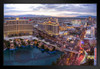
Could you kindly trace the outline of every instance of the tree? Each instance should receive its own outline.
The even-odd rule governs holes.
[[[18,35],[21,36],[21,34]]]
[[[33,41],[37,41],[35,38]]]
[[[14,35],[17,36],[17,34]]]
[[[48,47],[46,50],[47,51],[49,51]]]
[[[44,45],[42,45],[41,48],[44,49]]]
[[[14,42],[14,46],[17,46],[16,42]]]
[[[58,64],[60,59],[58,57],[56,63]]]
[[[8,49],[10,47],[10,43],[11,42],[7,41],[5,43]]]
[[[42,39],[45,39],[43,38],[45,37],[41,36]]]
[[[21,42],[23,39],[20,38]]]
[[[38,40],[34,41],[34,45],[37,45],[37,41]]]
[[[55,51],[55,47],[54,46],[52,51]]]
[[[12,41],[12,39],[9,39],[9,41]]]
[[[56,63],[54,62],[52,62],[52,65],[56,65]]]
[[[26,46],[25,42],[22,41],[22,43],[21,41],[22,45]]]
[[[30,44],[30,41],[28,39],[28,44]]]
[[[87,53],[90,55],[94,55],[94,48],[92,47],[90,51]]]
[[[39,37],[37,34],[36,37]]]
[[[6,42],[6,40],[3,41]]]
[[[40,45],[38,44],[37,42],[36,46]]]
[[[86,62],[86,63],[80,65],[92,65],[93,67],[94,63],[94,60],[92,59],[88,59]]]

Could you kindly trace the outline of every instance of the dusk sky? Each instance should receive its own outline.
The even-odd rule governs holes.
[[[41,15],[50,16],[65,17],[69,17],[84,16],[89,16],[87,15],[91,16],[89,15],[94,16],[98,15],[97,14],[97,5],[95,4],[4,4],[4,15],[12,15],[16,16],[17,15],[25,15],[29,14],[34,15]]]

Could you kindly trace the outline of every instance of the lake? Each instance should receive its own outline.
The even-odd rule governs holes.
[[[15,49],[16,50],[10,50],[8,49],[4,51],[4,66],[14,66],[18,65],[19,67],[19,65],[24,66],[22,65],[29,66],[33,66],[40,65],[38,66],[43,65],[52,65],[52,62],[56,62],[57,58],[60,58],[61,54],[63,54],[63,52],[57,51],[49,52],[51,51],[47,52],[49,51],[44,51],[44,49],[37,48],[36,46],[28,46],[24,47],[23,45],[23,47]]]

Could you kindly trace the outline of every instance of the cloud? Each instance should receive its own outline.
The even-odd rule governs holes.
[[[85,15],[95,15],[96,17],[97,12],[96,14],[97,10],[97,5],[95,4],[4,4],[4,15],[15,15],[28,14],[43,15],[58,16],[66,16],[66,15],[71,16],[74,15],[72,16]]]
[[[77,5],[71,4],[68,5],[70,6],[63,6],[55,9],[58,11],[67,11],[71,12],[69,11],[74,12],[94,12],[95,14],[96,10],[96,6],[94,5],[95,6],[90,5],[86,5],[86,3],[84,7],[84,4],[80,5],[75,4]]]

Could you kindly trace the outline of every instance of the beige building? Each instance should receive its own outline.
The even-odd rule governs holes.
[[[19,20],[19,18],[16,18],[16,20],[7,20],[5,24],[4,22],[4,37],[9,36],[22,35],[31,35],[33,30],[32,24],[33,23],[28,20]]]
[[[39,23],[38,25],[38,29],[43,31],[49,34],[50,35],[59,35],[59,25],[58,21],[54,22],[48,21],[49,22]]]

